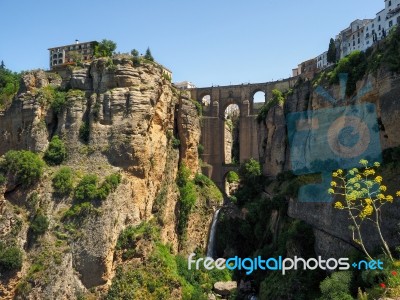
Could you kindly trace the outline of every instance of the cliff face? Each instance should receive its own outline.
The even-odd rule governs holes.
[[[303,82],[293,89],[292,94],[287,97],[284,107],[275,106],[269,110],[267,118],[261,126],[261,140],[265,142],[261,146],[264,159],[264,174],[268,176],[275,176],[280,173],[291,169],[290,152],[286,127],[288,113],[304,111],[315,111],[326,108],[332,108],[332,104],[312,86],[311,82]],[[303,203],[294,198],[289,201],[288,215],[294,218],[303,220],[314,228],[316,239],[316,248],[317,254],[327,257],[333,257],[341,255],[353,247],[351,232],[348,228],[349,223],[346,214],[333,208],[332,203]],[[379,128],[380,143],[382,150],[400,145],[398,126],[398,115],[400,111],[400,103],[397,98],[400,93],[400,78],[390,73],[381,70],[376,77],[370,75],[365,77],[357,83],[356,93],[360,96],[356,103],[372,103],[376,105]],[[400,215],[400,211],[396,205],[386,209],[383,213],[389,213],[390,218],[385,219],[385,234],[394,246],[398,241],[393,231],[396,221]],[[324,87],[329,95],[336,99],[341,99],[340,93],[341,89],[339,85],[328,85]],[[380,242],[371,235],[365,235],[366,243],[371,246]],[[387,181],[394,185],[399,181],[388,173]],[[348,99],[342,102],[338,106],[350,105],[355,103]],[[363,91],[369,84],[370,89],[365,95]],[[302,148],[310,147],[305,139]],[[367,225],[365,232],[371,229]]]
[[[0,194],[0,236],[5,239],[14,238],[24,252],[23,269],[0,282],[0,295],[2,299],[12,298],[18,285],[17,297],[35,299],[73,299],[91,289],[101,295],[110,283],[119,263],[115,259],[115,246],[120,232],[129,225],[137,225],[141,222],[156,219],[162,222],[160,235],[162,243],[168,243],[174,251],[178,252],[178,239],[176,227],[179,208],[178,198],[179,193],[175,183],[179,162],[184,162],[193,175],[198,172],[198,147],[200,132],[200,125],[196,108],[191,101],[181,97],[164,75],[161,67],[153,63],[143,63],[139,66],[134,66],[129,58],[99,59],[82,68],[64,71],[61,76],[40,71],[30,72],[24,75],[21,90],[9,109],[0,115],[0,156],[9,150],[26,149],[41,153],[47,149],[50,138],[57,134],[64,140],[68,151],[67,165],[72,169],[78,178],[86,174],[95,174],[102,178],[113,173],[120,173],[123,179],[116,191],[106,198],[96,209],[77,224],[64,221],[63,216],[73,203],[71,197],[58,198],[53,195],[51,180],[58,167],[47,167],[39,184],[28,188],[18,187],[6,187]],[[188,229],[187,235],[201,248],[205,247],[214,203],[209,203],[193,213],[193,220]],[[49,230],[32,246],[26,247],[29,224],[27,220],[39,206],[50,220]],[[62,109],[55,110],[45,95],[49,86],[67,88],[65,104]],[[180,150],[172,146],[173,139],[180,139]],[[20,224],[17,231],[12,233],[14,223]],[[35,264],[45,266],[37,271]]]

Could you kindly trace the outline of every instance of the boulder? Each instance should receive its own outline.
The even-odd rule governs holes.
[[[227,296],[231,294],[231,292],[232,292],[237,289],[237,282],[235,281],[228,281],[226,282],[216,282],[214,285],[214,292],[219,295],[223,296]]]

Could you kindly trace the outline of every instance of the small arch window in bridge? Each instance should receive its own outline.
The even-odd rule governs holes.
[[[261,108],[261,107],[265,102],[265,92],[261,91],[257,91],[253,96],[253,105],[255,109]]]
[[[265,103],[265,92],[261,91],[256,91],[258,92],[254,93],[253,98],[254,103]]]
[[[211,101],[211,96],[209,95],[205,95],[202,99],[201,101],[204,106],[209,106]]]

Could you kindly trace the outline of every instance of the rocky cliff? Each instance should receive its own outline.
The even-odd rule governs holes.
[[[400,103],[397,98],[400,93],[400,78],[387,70],[382,69],[374,75],[367,75],[357,82],[356,92],[352,97],[346,97],[343,101],[341,93],[343,88],[339,85],[324,84],[322,83],[325,93],[318,92],[317,85],[310,81],[304,82],[301,79],[289,94],[283,107],[277,106],[271,108],[261,127],[261,141],[265,141],[260,148],[263,154],[265,175],[274,177],[283,172],[291,170],[290,149],[288,142],[287,121],[287,114],[295,112],[308,111],[316,111],[327,108],[332,108],[332,104],[328,97],[340,100],[336,106],[343,106],[356,104],[373,103],[376,107],[379,129],[380,144],[383,151],[400,145],[397,117],[400,111]],[[334,209],[331,203],[309,203],[299,202],[296,197],[292,197],[289,202],[288,213],[290,217],[304,221],[313,227],[316,239],[316,248],[317,254],[327,257],[334,257],[342,255],[354,247],[351,232],[348,228],[349,223],[346,214]],[[393,246],[399,243],[398,238],[393,230],[396,226],[396,220],[400,215],[399,206],[395,206],[384,212],[392,216],[385,220],[385,233]],[[400,183],[394,174],[387,174],[387,180],[394,189]],[[366,234],[367,244],[372,247],[380,242],[375,237]],[[304,139],[303,148],[309,147],[309,143]],[[365,233],[372,228],[367,227]],[[359,97],[354,101],[354,95]]]
[[[0,114],[0,156],[10,150],[27,149],[41,154],[46,150],[52,137],[58,135],[66,144],[68,155],[65,165],[73,170],[76,182],[86,174],[96,174],[100,180],[111,174],[121,174],[122,182],[115,191],[89,211],[78,221],[66,218],[66,213],[75,207],[73,196],[56,197],[52,185],[52,177],[60,167],[46,167],[42,178],[38,184],[27,187],[6,185],[0,194],[0,235],[2,240],[14,240],[23,252],[23,267],[18,273],[0,275],[0,299],[73,299],[86,294],[102,296],[108,288],[121,261],[116,255],[115,246],[121,231],[131,225],[135,226],[143,222],[154,221],[159,223],[161,242],[169,245],[175,254],[180,248],[176,226],[179,215],[179,192],[175,182],[179,163],[186,164],[193,177],[198,171],[199,167],[197,151],[200,133],[199,117],[194,104],[172,86],[162,67],[152,62],[143,62],[137,67],[129,57],[99,58],[88,65],[62,70],[59,74],[37,71],[29,72],[23,75],[20,91],[9,108]],[[204,250],[207,243],[207,234],[212,218],[213,206],[218,204],[211,199],[197,204],[192,214],[187,234],[190,244],[181,251],[190,252],[196,248]],[[49,229],[34,243],[29,243],[29,224],[38,208],[46,215],[49,221]],[[57,106],[54,91],[63,91],[66,100]],[[143,261],[148,253],[143,253],[136,258]],[[149,251],[142,242],[142,252]]]

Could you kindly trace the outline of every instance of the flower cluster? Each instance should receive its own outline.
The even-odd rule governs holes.
[[[363,169],[354,168],[346,172],[340,169],[332,173],[333,179],[328,190],[329,194],[342,196],[345,199],[335,202],[334,207],[338,209],[350,209],[356,212],[356,216],[362,220],[369,217],[385,203],[392,203],[394,200],[393,196],[385,194],[387,191],[387,186],[382,184],[383,180],[382,176],[376,174],[376,169],[380,167],[380,163],[375,162],[372,167],[367,166],[369,164],[367,160],[361,160],[360,163],[362,165]],[[397,191],[396,196],[400,197],[400,191]]]

